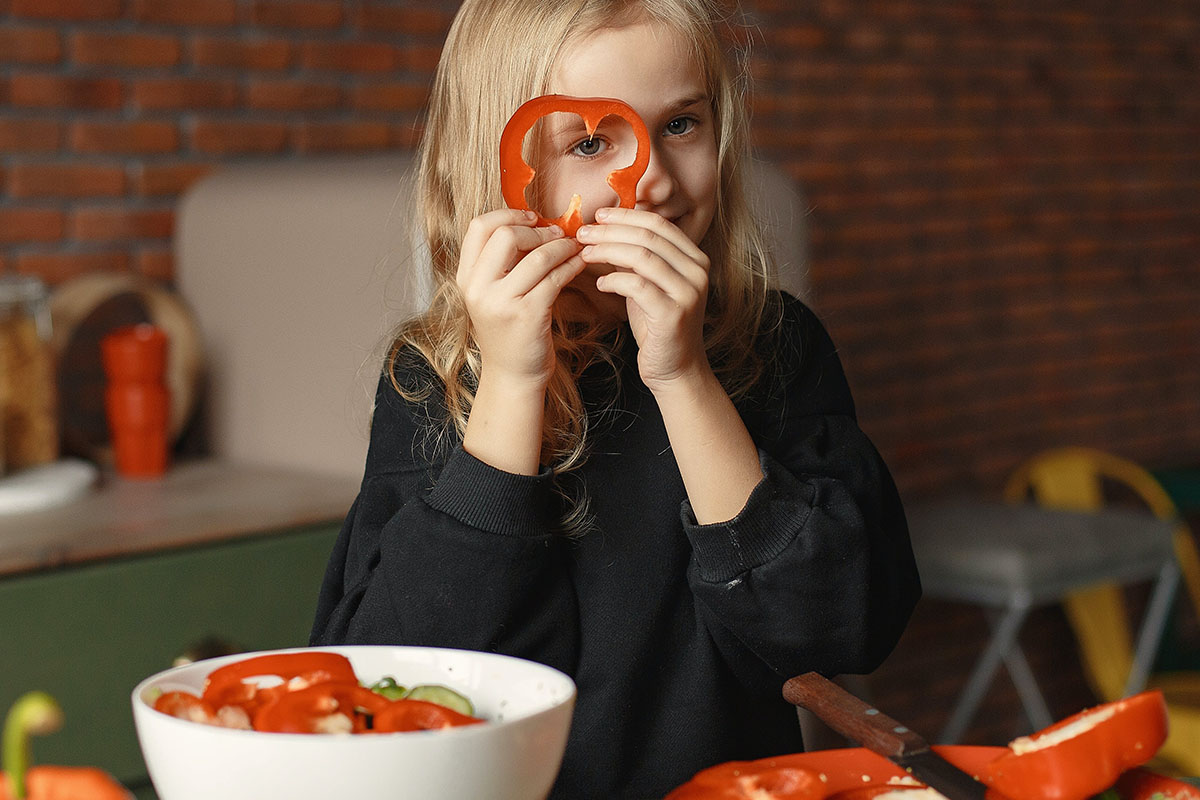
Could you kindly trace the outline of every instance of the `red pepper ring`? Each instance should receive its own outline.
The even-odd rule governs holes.
[[[650,135],[644,123],[631,106],[619,100],[607,98],[582,98],[553,94],[530,99],[516,110],[503,130],[500,146],[501,188],[503,197],[508,207],[519,210],[530,210],[524,193],[536,172],[523,160],[523,145],[527,134],[536,122],[551,113],[562,112],[574,113],[582,118],[589,136],[593,135],[602,120],[612,115],[629,122],[637,139],[638,145],[634,161],[630,166],[615,170],[607,176],[607,184],[617,192],[620,207],[633,208],[636,201],[636,186],[648,168],[651,152]],[[581,196],[575,193],[562,217],[551,220],[538,214],[537,226],[559,225],[568,236],[574,236],[581,225]]]
[[[387,707],[375,713],[372,730],[382,733],[391,732],[406,732],[422,730],[433,730],[482,723],[482,719],[467,715],[441,705],[425,701],[408,699],[392,700]]]
[[[309,684],[331,681],[342,682],[357,682],[350,659],[338,653],[319,651],[302,651],[289,653],[273,653],[234,662],[217,669],[208,675],[202,695],[215,709],[230,704],[250,706],[249,711],[259,705],[258,700],[268,699],[286,689],[261,689],[252,683],[245,683],[246,679],[258,676],[278,676],[286,683],[295,678],[301,678]]]
[[[316,733],[349,732],[360,733],[366,730],[366,714],[379,714],[389,706],[390,701],[370,690],[355,683],[327,682],[283,694],[258,710],[253,719],[253,726],[256,731],[284,733]],[[339,716],[347,721],[340,724],[334,719]]]
[[[980,779],[990,787],[1010,798],[1025,800],[1083,800],[1108,789],[1125,770],[1139,766],[1153,757],[1166,739],[1167,731],[1166,705],[1161,691],[1153,690],[1080,712],[1040,731],[1029,738],[1034,742],[1049,735],[1069,735],[1062,740],[1035,750],[1017,753],[1012,749],[982,767]]]

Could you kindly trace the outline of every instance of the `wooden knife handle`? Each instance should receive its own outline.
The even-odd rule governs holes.
[[[920,736],[836,684],[815,672],[810,672],[790,679],[783,686],[783,696],[789,703],[806,708],[839,733],[878,754],[893,760],[917,752],[930,749],[928,743]]]

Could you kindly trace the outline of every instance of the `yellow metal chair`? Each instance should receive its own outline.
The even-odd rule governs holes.
[[[1180,520],[1176,507],[1158,481],[1146,470],[1136,464],[1104,452],[1086,448],[1068,447],[1041,453],[1016,469],[1005,487],[1005,499],[1011,502],[1024,502],[1031,496],[1041,506],[1074,511],[1093,511],[1110,503],[1105,486],[1119,485],[1134,493],[1159,519]],[[1104,584],[1070,594],[1064,605],[1081,650],[1085,672],[1094,691],[1104,702],[1121,698],[1133,661],[1132,639],[1123,589],[1116,585]],[[1158,756],[1186,775],[1200,775],[1200,671],[1152,674],[1147,687],[1162,689],[1168,701],[1170,734]],[[1200,616],[1200,556],[1188,525],[1181,521],[1174,536],[1176,554],[1188,594]]]

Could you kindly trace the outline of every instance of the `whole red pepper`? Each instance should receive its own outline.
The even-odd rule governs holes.
[[[636,185],[648,168],[651,151],[650,138],[645,124],[629,105],[619,100],[607,98],[581,98],[562,95],[543,95],[526,102],[515,111],[503,130],[500,147],[501,189],[506,204],[513,209],[530,210],[524,193],[536,171],[524,161],[522,150],[526,135],[535,123],[543,117],[556,112],[576,113],[582,118],[590,137],[604,118],[614,116],[627,121],[633,129],[638,145],[634,161],[631,165],[611,172],[607,177],[607,184],[616,191],[620,207],[633,208],[636,201]],[[580,195],[575,194],[563,216],[552,220],[538,215],[538,225],[559,225],[568,236],[574,236],[582,224]]]
[[[979,779],[1008,797],[1024,800],[1083,800],[1112,786],[1122,773],[1149,760],[1166,739],[1167,721],[1165,702],[1161,691],[1153,690],[1080,712],[1028,737],[1035,743],[1046,736],[1074,734],[1053,744],[1024,752],[1010,751],[983,766]]]

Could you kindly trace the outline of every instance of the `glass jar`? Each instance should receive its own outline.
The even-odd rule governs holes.
[[[43,282],[33,276],[0,276],[0,474],[54,461],[58,456],[57,404],[51,342],[51,320],[48,291]]]

